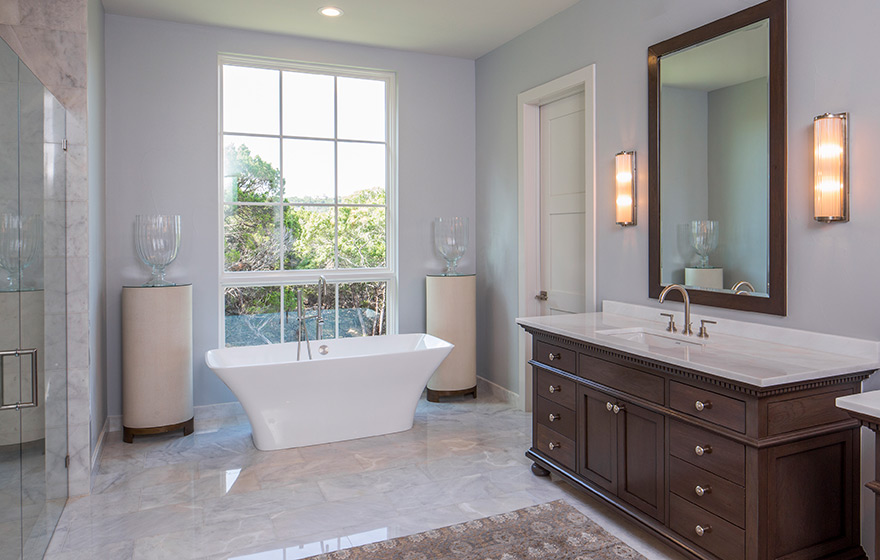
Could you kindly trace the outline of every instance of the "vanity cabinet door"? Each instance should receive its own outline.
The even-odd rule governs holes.
[[[616,415],[618,422],[618,486],[617,493],[619,497],[645,513],[663,522],[665,517],[664,496],[665,471],[664,416],[624,401],[616,403],[619,411]]]
[[[601,392],[580,386],[578,408],[581,439],[578,449],[580,454],[578,465],[579,474],[599,486],[613,493],[617,493],[617,483],[618,425],[617,418],[613,412],[613,397]]]

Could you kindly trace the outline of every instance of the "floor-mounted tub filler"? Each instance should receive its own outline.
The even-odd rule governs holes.
[[[303,348],[301,360],[297,361],[298,342],[271,345],[214,349],[205,354],[206,363],[230,389],[241,403],[251,424],[255,446],[260,450],[273,450],[326,443],[404,431],[411,428],[418,400],[432,374],[453,348],[452,344],[427,334],[394,335],[312,341],[312,359],[308,358]]]

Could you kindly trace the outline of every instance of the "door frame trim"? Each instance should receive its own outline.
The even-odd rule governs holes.
[[[534,298],[540,279],[540,107],[579,92],[585,94],[585,176],[585,210],[586,234],[592,232],[591,241],[585,245],[586,280],[586,310],[596,310],[596,285],[595,262],[596,247],[595,186],[595,63],[523,92],[517,96],[518,162],[518,301],[517,317],[538,316],[539,306]],[[527,412],[532,409],[531,387],[532,375],[528,362],[531,358],[531,349],[527,333],[518,328],[517,376],[518,384],[518,406]]]

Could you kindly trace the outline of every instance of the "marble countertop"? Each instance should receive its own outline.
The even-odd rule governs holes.
[[[718,319],[718,325],[708,325],[710,335],[707,339],[666,332],[666,319],[661,321],[644,319],[644,307],[625,304],[609,306],[606,301],[605,312],[521,318],[515,319],[519,325],[532,328],[698,371],[714,376],[758,387],[768,387],[878,369],[880,365],[880,343],[778,327],[758,326],[751,329],[753,337],[746,336],[752,324]],[[639,333],[647,333],[649,338],[662,343],[658,345],[638,339]],[[698,327],[700,319],[708,316],[693,316],[693,323]],[[676,323],[681,326],[681,313],[676,311]],[[649,314],[656,315],[665,310],[651,309]]]
[[[841,397],[838,397],[835,402],[837,407],[868,416],[880,419],[880,390],[878,390]]]

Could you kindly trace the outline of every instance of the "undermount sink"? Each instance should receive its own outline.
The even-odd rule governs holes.
[[[696,340],[687,340],[678,335],[661,333],[640,327],[635,327],[631,328],[625,328],[602,330],[597,330],[595,334],[609,336],[638,345],[657,348],[696,347],[703,346],[704,342]]]

